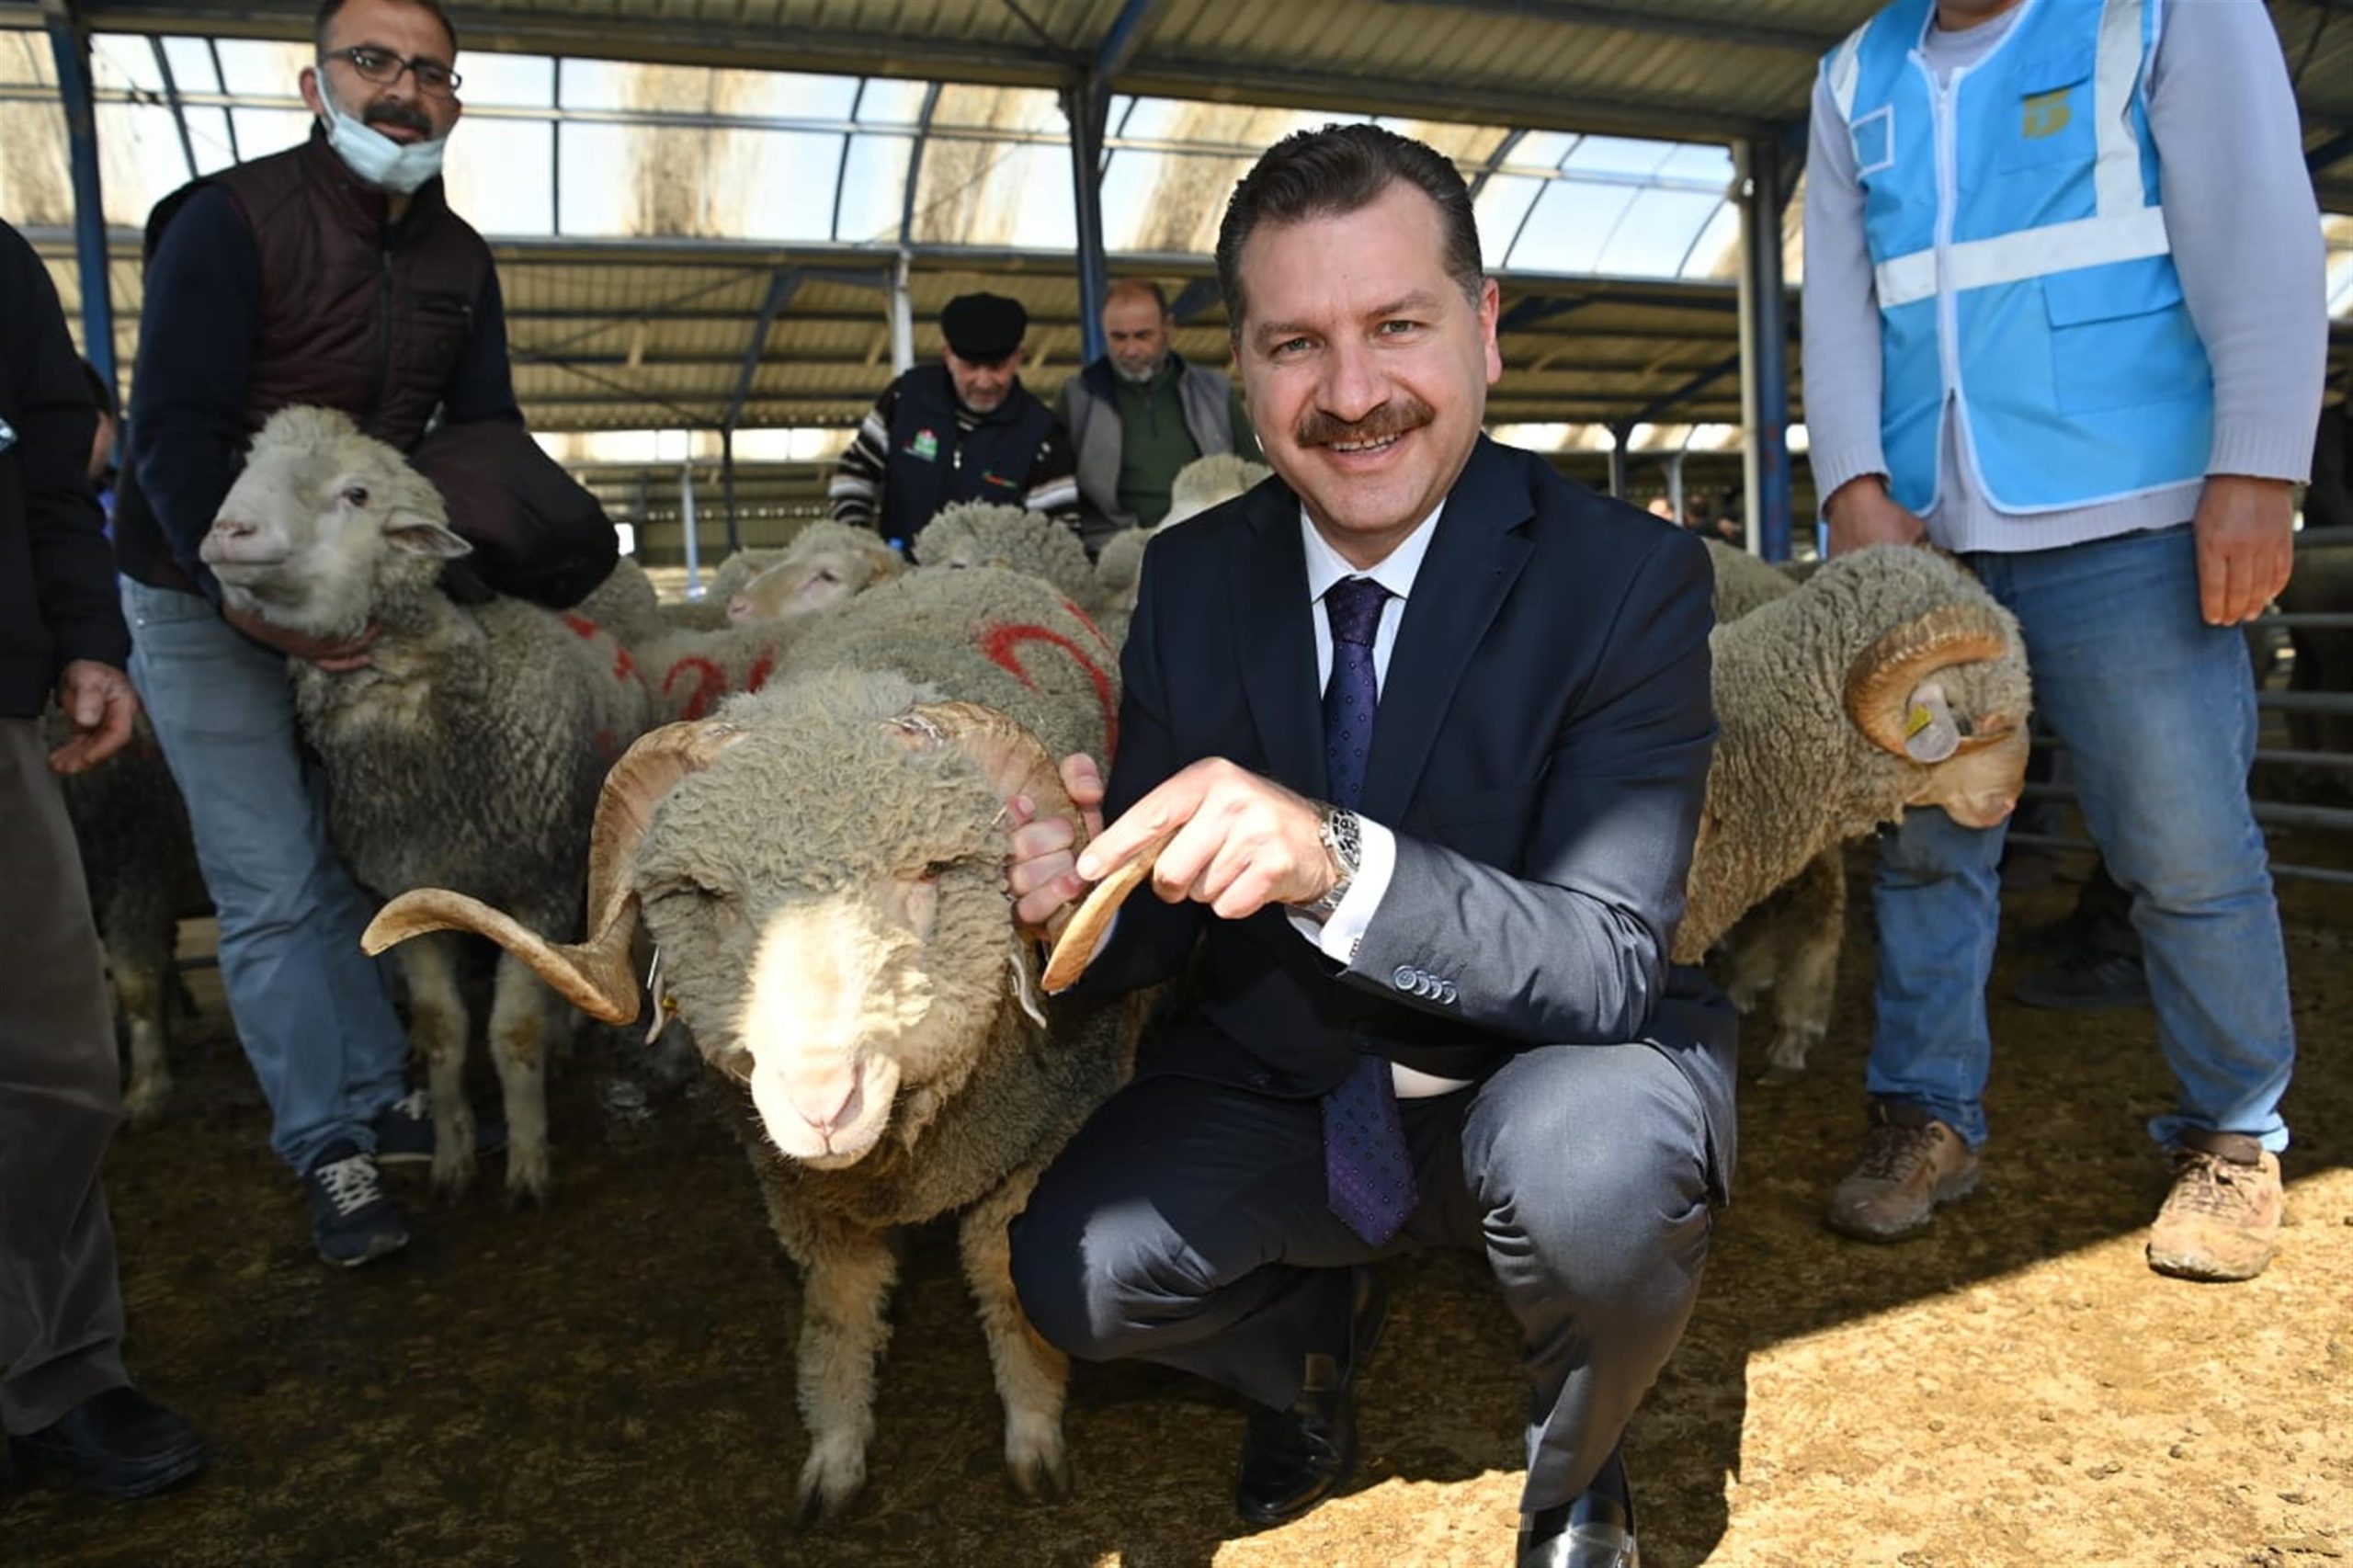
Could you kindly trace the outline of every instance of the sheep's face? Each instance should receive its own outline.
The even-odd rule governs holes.
[[[665,988],[710,1060],[746,1080],[767,1133],[783,1153],[818,1169],[849,1166],[870,1153],[912,1104],[932,1104],[959,1088],[991,1038],[1008,994],[1008,965],[1021,965],[1005,881],[1006,837],[999,801],[974,765],[954,750],[913,746],[883,722],[827,713],[811,704],[790,720],[757,725],[715,767],[681,783],[666,800],[633,865],[644,926],[661,951]],[[752,802],[772,802],[772,811],[746,820]]]
[[[1910,706],[1953,728],[1960,749],[1941,762],[1912,767],[1915,775],[1906,805],[1938,805],[1961,824],[1984,829],[2006,820],[2023,790],[2029,750],[2028,718],[2030,690],[2022,648],[2014,647],[2004,658],[1951,666],[1934,674],[1914,689]]]
[[[725,609],[730,622],[766,619],[790,619],[819,612],[844,602],[870,584],[876,568],[870,554],[852,549],[828,549],[807,558],[779,564],[759,574],[730,599]]]
[[[246,465],[228,494],[200,547],[200,557],[221,581],[229,604],[293,631],[324,637],[356,633],[368,622],[380,560],[389,551],[435,559],[468,554],[472,547],[446,527],[444,506],[437,490],[387,445],[361,437],[345,415],[326,410],[293,407],[275,415],[256,437]]]

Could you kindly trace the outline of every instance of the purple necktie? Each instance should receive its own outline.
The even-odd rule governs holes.
[[[1402,1228],[1417,1202],[1411,1155],[1405,1140],[1389,1060],[1370,1052],[1360,1054],[1349,1075],[1322,1099],[1328,1207],[1370,1245],[1381,1246]],[[1358,805],[1364,782],[1379,690],[1373,647],[1388,590],[1370,579],[1351,576],[1334,585],[1324,597],[1332,641],[1332,672],[1324,697],[1327,775],[1333,804],[1348,809]]]

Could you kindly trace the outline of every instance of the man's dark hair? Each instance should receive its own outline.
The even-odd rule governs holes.
[[[448,36],[452,62],[459,50],[458,31],[441,0],[402,0],[402,3],[414,5],[430,13]],[[314,20],[314,45],[321,52],[326,50],[331,24],[345,4],[347,0],[322,0]]]
[[[1438,208],[1444,237],[1446,269],[1475,305],[1485,278],[1472,196],[1453,163],[1428,146],[1370,123],[1350,123],[1296,132],[1269,149],[1233,191],[1220,230],[1215,258],[1233,334],[1238,340],[1247,311],[1239,266],[1246,242],[1262,222],[1283,224],[1356,212],[1378,200],[1394,182],[1403,181],[1424,192]]]

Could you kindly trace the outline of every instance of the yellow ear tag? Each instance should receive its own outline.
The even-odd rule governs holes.
[[[1906,740],[1915,736],[1935,722],[1935,716],[1926,705],[1915,702],[1909,707],[1906,717],[1904,733]]]

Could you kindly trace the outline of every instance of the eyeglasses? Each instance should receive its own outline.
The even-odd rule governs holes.
[[[364,81],[380,85],[392,85],[404,71],[411,74],[420,93],[438,97],[452,97],[461,84],[461,75],[442,62],[422,56],[404,61],[389,51],[363,45],[321,54],[322,61],[339,59],[347,62]]]

